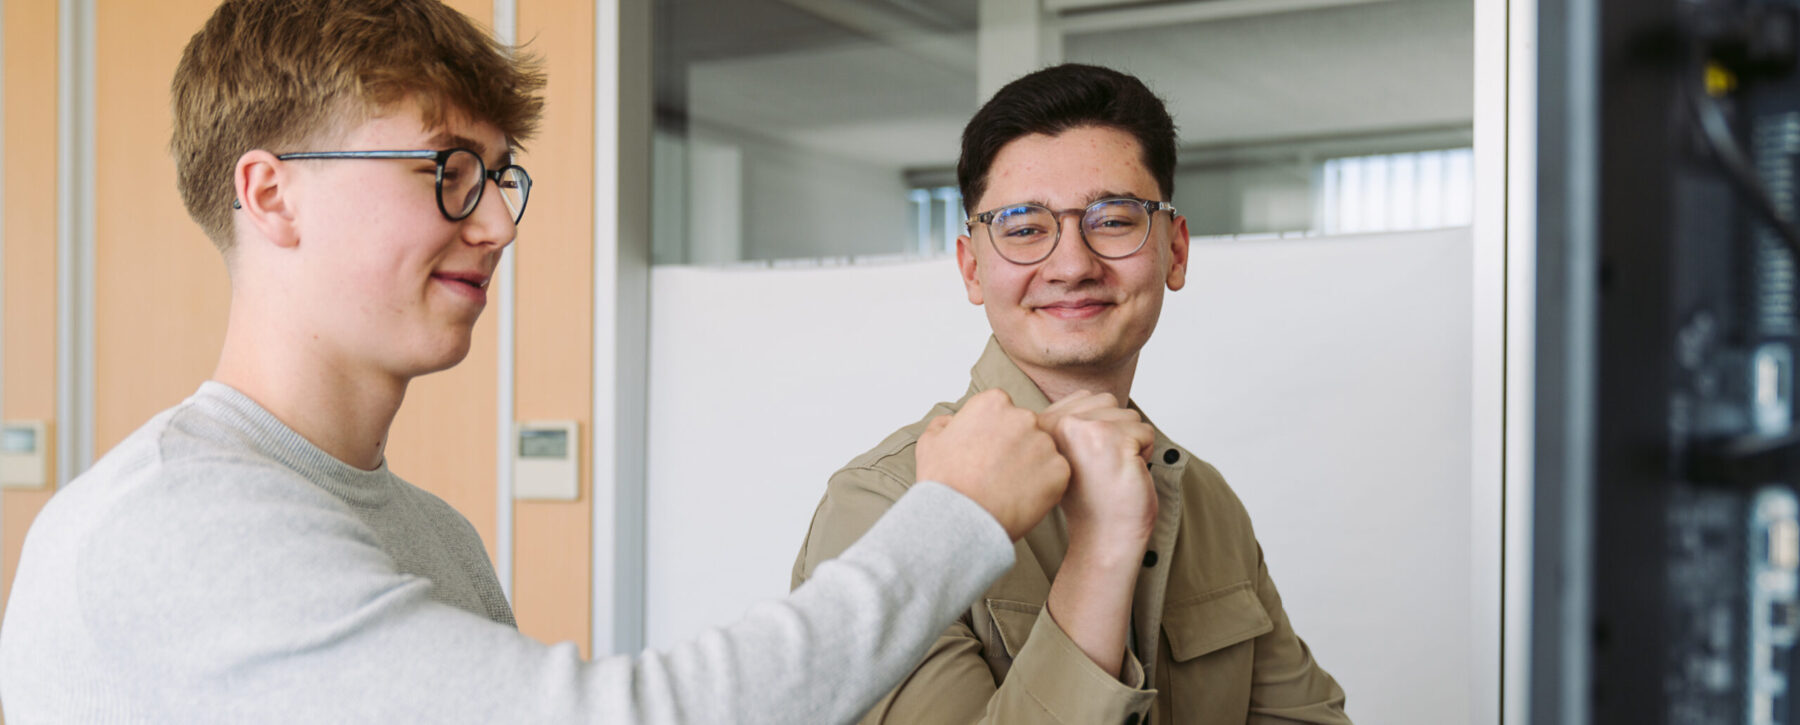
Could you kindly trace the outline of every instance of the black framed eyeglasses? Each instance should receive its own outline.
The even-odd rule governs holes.
[[[1007,261],[1023,265],[1035,264],[1049,257],[1061,238],[1061,219],[1063,215],[1079,214],[1081,218],[1080,233],[1085,244],[1098,256],[1108,259],[1119,259],[1131,256],[1141,249],[1148,239],[1154,213],[1167,209],[1172,217],[1179,213],[1171,203],[1121,197],[1098,200],[1084,208],[1055,210],[1033,203],[1008,205],[974,215],[966,224],[972,235],[976,224],[985,225],[995,250]]]
[[[458,147],[446,150],[396,150],[297,152],[277,155],[279,160],[390,159],[430,159],[435,162],[436,192],[438,207],[445,218],[454,222],[467,218],[477,207],[490,180],[498,188],[515,224],[521,220],[528,200],[532,184],[529,174],[520,166],[513,164],[489,171],[479,154],[470,149]]]

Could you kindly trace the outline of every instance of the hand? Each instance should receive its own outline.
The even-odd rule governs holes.
[[[995,389],[973,395],[955,416],[940,416],[931,421],[919,439],[916,450],[918,479],[942,482],[974,500],[995,517],[1015,542],[1034,527],[1064,495],[1071,470],[1050,436],[1039,428],[1036,414],[1014,406],[1006,392]]]
[[[1051,585],[1046,606],[1057,625],[1099,668],[1115,677],[1121,676],[1129,629],[1134,584],[1156,519],[1158,504],[1146,463],[1154,443],[1154,431],[1137,412],[1121,407],[1113,396],[1082,391],[1057,402],[1039,415],[1039,426],[1050,432],[1072,468],[1071,482],[1061,504],[1068,524],[1069,547]]]
[[[1069,526],[1071,550],[1092,551],[1095,547],[1112,550],[1123,558],[1139,558],[1154,528],[1158,503],[1147,463],[1155,442],[1154,429],[1135,411],[1122,407],[1111,394],[1095,394],[1082,391],[1056,402],[1039,416],[1039,426],[1051,434],[1072,469],[1071,481],[1061,504]]]

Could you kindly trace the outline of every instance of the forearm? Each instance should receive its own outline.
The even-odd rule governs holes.
[[[835,560],[820,565],[810,580],[785,600],[760,607],[709,642],[704,639],[670,652],[666,659],[689,666],[692,681],[721,682],[712,675],[728,675],[736,690],[724,716],[747,722],[850,722],[904,677],[946,625],[1012,563],[1011,546],[998,525],[982,511],[982,537],[941,529],[954,493],[942,488],[932,492],[931,503],[905,500],[928,493],[916,487],[861,539]],[[957,495],[953,504],[980,512],[973,503]]]
[[[1134,537],[1106,539],[1100,536],[1082,536],[1072,531],[1070,547],[1050,589],[1047,606],[1054,621],[1099,668],[1115,677],[1119,677],[1130,630],[1131,611],[1136,578],[1146,542]]]

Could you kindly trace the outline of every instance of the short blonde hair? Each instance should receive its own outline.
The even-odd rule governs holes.
[[[514,54],[462,14],[436,0],[225,0],[185,48],[171,85],[174,126],[171,149],[177,165],[179,189],[186,209],[223,253],[233,244],[231,204],[235,198],[233,168],[243,153],[260,148],[283,152],[335,129],[346,119],[367,118],[408,96],[418,99],[427,127],[442,125],[453,112],[495,125],[517,146],[533,134],[542,112],[544,78],[537,58]]]

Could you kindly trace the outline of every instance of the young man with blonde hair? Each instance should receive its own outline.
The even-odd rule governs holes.
[[[920,445],[919,484],[864,540],[818,571],[816,583],[669,652],[583,662],[572,644],[544,646],[520,634],[475,530],[440,499],[400,479],[384,463],[388,432],[411,379],[453,366],[466,355],[491,275],[528,205],[532,181],[512,157],[539,117],[542,75],[436,0],[226,0],[188,46],[173,81],[174,151],[184,204],[223,253],[232,287],[226,338],[215,374],[193,396],[149,421],[53,498],[30,530],[0,636],[0,696],[8,722],[842,722],[856,718],[918,659],[934,634],[1013,562],[1009,541],[1034,525],[1061,494],[1069,469],[1033,416],[995,393],[933,423]]]

